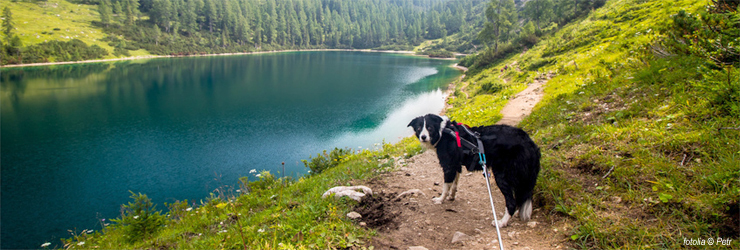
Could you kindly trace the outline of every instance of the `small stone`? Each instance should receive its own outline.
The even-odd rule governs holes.
[[[365,227],[363,226],[367,226],[368,225],[364,222],[360,222],[359,225]]]
[[[428,250],[428,249],[422,246],[412,246],[407,249],[409,250]]]
[[[621,203],[622,199],[621,197],[617,196],[613,196],[610,198],[613,203]]]
[[[418,189],[412,189],[405,191],[400,194],[395,198],[398,199],[408,196],[417,196],[421,195],[426,196],[426,194],[422,191]]]
[[[362,218],[362,215],[358,213],[353,211],[353,212],[348,213],[347,216],[348,217],[352,219],[355,219]]]
[[[519,243],[518,242],[514,242],[511,244],[515,245],[519,245]]]
[[[531,228],[535,228],[537,226],[538,222],[534,221],[531,221],[527,223],[527,226]]]
[[[512,231],[508,233],[509,238],[514,239],[515,235],[516,235],[516,231]]]
[[[461,232],[458,231],[454,233],[451,243],[456,244],[454,243],[469,241],[469,240],[473,240],[474,238]]]

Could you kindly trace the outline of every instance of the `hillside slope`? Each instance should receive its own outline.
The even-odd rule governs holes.
[[[543,153],[542,170],[537,188],[536,205],[555,218],[561,218],[576,225],[569,233],[574,246],[580,248],[686,248],[684,239],[712,240],[737,238],[740,224],[740,154],[739,71],[731,64],[719,64],[707,57],[671,48],[675,33],[681,27],[674,20],[681,11],[707,16],[707,1],[664,1],[614,0],[583,19],[566,26],[525,53],[512,55],[507,59],[468,77],[455,94],[451,118],[473,125],[491,124],[500,117],[498,113],[506,101],[530,82],[549,73],[557,75],[546,84],[544,98],[520,125],[532,134]],[[736,240],[714,245],[719,248],[737,248],[740,244]],[[738,15],[735,9],[729,15]]]

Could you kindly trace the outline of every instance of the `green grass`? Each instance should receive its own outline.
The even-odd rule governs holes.
[[[113,48],[106,42],[100,40],[107,37],[102,28],[93,25],[92,21],[100,21],[97,5],[74,4],[63,0],[49,0],[45,2],[32,3],[24,2],[13,2],[5,0],[0,2],[0,9],[8,6],[12,12],[16,30],[14,31],[21,39],[23,46],[27,46],[53,40],[64,41],[68,41],[72,39],[78,39],[90,46],[97,45],[109,51],[109,55],[105,58],[116,58],[113,54]],[[131,51],[131,56],[145,56],[151,54],[143,50]],[[7,44],[5,40],[5,36],[2,36],[3,42]]]
[[[347,218],[346,214],[358,203],[348,198],[337,199],[331,198],[321,199],[322,194],[331,187],[342,185],[361,185],[367,180],[380,174],[394,169],[394,159],[412,156],[423,151],[418,141],[408,138],[394,145],[384,144],[382,149],[374,151],[367,150],[344,157],[338,166],[328,169],[320,174],[302,177],[295,181],[280,179],[267,172],[260,173],[259,180],[245,183],[239,187],[224,186],[218,189],[208,199],[197,202],[194,207],[191,202],[185,201],[176,203],[170,207],[165,224],[156,232],[145,237],[141,240],[128,242],[123,225],[117,224],[107,225],[103,229],[90,234],[82,233],[66,241],[68,247],[78,249],[149,249],[153,248],[180,249],[229,249],[240,248],[255,249],[327,249],[357,247],[362,247],[375,232],[367,228],[359,226]],[[245,175],[257,175],[257,173],[248,174],[245,169]]]
[[[527,53],[514,55],[500,63],[466,78],[468,99],[459,89],[452,104],[457,107],[448,113],[452,119],[473,125],[492,124],[501,117],[497,114],[507,98],[523,88],[535,76],[550,71],[557,75],[546,84],[544,98],[520,125],[531,134],[543,151],[542,168],[535,197],[536,206],[552,217],[574,222],[576,226],[568,233],[572,247],[587,249],[603,249],[684,248],[684,238],[733,238],[731,245],[714,245],[716,249],[738,248],[737,233],[737,209],[740,198],[740,139],[738,114],[722,108],[722,101],[731,85],[738,86],[740,71],[734,68],[716,69],[699,58],[679,55],[665,58],[653,56],[649,46],[662,36],[658,31],[670,24],[670,16],[681,10],[695,13],[706,5],[707,1],[659,1],[621,0],[611,1],[585,18],[563,27],[560,31],[545,38]],[[499,77],[507,80],[504,90],[493,94],[478,91],[480,85],[497,82]],[[516,65],[520,71],[511,71],[502,75],[498,70],[505,65]]]

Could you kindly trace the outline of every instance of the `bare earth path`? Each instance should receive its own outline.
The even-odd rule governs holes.
[[[440,205],[433,204],[431,199],[441,193],[442,172],[435,154],[432,149],[407,160],[397,171],[386,174],[368,183],[375,193],[371,200],[360,205],[373,206],[360,213],[367,216],[361,220],[378,230],[378,234],[370,244],[380,249],[498,249],[498,242],[495,228],[491,223],[493,218],[483,175],[479,172],[473,173],[463,172],[459,180],[459,191],[455,201],[446,201]],[[520,221],[516,214],[509,226],[501,229],[502,237],[505,249],[556,249],[565,248],[566,234],[569,226],[563,222],[546,221],[535,200],[532,218],[529,223]],[[525,90],[515,96],[502,111],[504,117],[499,123],[515,125],[525,116],[529,114],[534,106],[542,98],[542,84],[547,81],[543,79],[534,82]],[[491,179],[493,196],[497,214],[501,218],[505,206],[503,196]],[[460,232],[468,235],[460,242],[452,243],[455,232]],[[420,193],[402,197],[398,197],[403,191],[418,189]],[[418,246],[425,248],[411,248]]]

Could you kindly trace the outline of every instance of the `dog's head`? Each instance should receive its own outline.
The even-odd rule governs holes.
[[[449,121],[448,118],[440,116],[433,114],[427,114],[427,115],[414,118],[407,126],[413,128],[416,136],[420,141],[424,145],[434,147],[438,143],[441,138],[442,134],[447,122]]]

